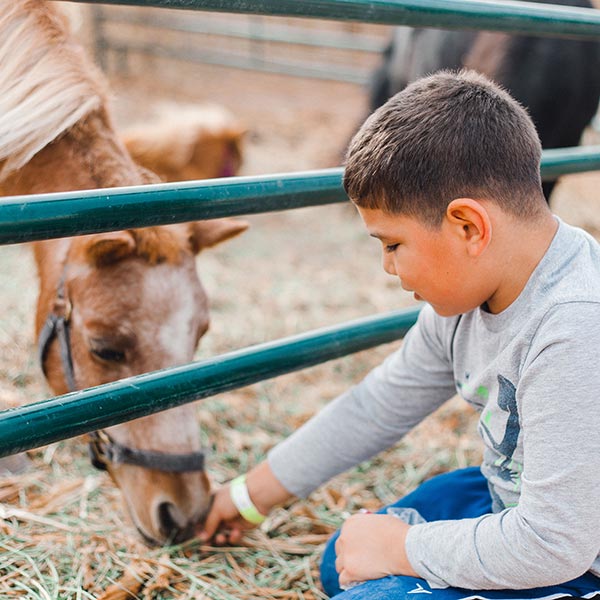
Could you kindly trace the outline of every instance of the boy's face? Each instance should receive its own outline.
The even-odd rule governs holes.
[[[484,291],[473,286],[473,277],[466,277],[472,265],[465,248],[463,238],[460,231],[446,219],[439,229],[426,226],[418,219],[403,215],[393,215],[378,209],[357,208],[370,235],[380,240],[382,245],[383,267],[386,272],[399,278],[403,289],[413,292],[415,299],[427,301],[440,316],[452,316],[474,309],[486,300]]]

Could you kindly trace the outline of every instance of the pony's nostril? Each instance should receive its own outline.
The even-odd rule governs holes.
[[[154,536],[159,544],[172,543],[181,543],[193,537],[194,533],[194,528],[198,519],[198,515],[188,515],[175,503],[171,501],[163,501],[156,504],[153,514],[153,522]]]
[[[176,518],[178,511],[174,504],[168,502],[164,502],[158,505],[158,521],[161,533],[167,538],[172,538],[177,537],[182,528],[183,524],[180,524]]]

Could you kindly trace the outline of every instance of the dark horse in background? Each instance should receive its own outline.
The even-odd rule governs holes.
[[[482,73],[505,88],[528,109],[538,131],[544,149],[577,146],[584,130],[597,111],[600,95],[600,42],[514,35],[498,32],[451,31],[421,28],[397,27],[389,44],[384,52],[382,64],[373,75],[370,92],[370,109],[373,111],[415,79],[442,69],[470,68]],[[589,0],[553,0],[552,4],[578,7],[593,8]],[[556,182],[548,181],[542,184],[547,201]]]

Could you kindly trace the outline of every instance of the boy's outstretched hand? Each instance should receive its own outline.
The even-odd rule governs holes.
[[[419,577],[410,564],[406,555],[405,546],[406,537],[410,526],[394,516],[382,514],[355,514],[345,521],[335,545],[336,555],[336,569],[339,575],[340,587],[344,588],[353,583],[374,579],[378,579],[390,575],[404,575]]]
[[[241,516],[231,499],[229,484],[217,490],[213,497],[213,500],[210,511],[202,529],[197,532],[199,538],[202,542],[206,542],[213,538],[216,545],[233,544],[238,544],[243,536],[244,531],[256,527]]]
[[[219,545],[239,543],[245,531],[255,528],[255,524],[249,522],[241,516],[231,497],[230,486],[229,483],[215,492],[212,505],[203,527],[197,530],[197,535],[202,542],[206,542],[214,537],[215,544]],[[257,511],[261,514],[266,516],[274,506],[283,503],[292,497],[275,476],[266,460],[247,473],[246,480],[248,494]]]

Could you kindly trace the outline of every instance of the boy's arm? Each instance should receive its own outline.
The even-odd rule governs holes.
[[[268,458],[272,471],[284,487],[297,496],[304,497],[321,484],[337,474],[369,458],[398,441],[401,437],[455,393],[453,373],[451,368],[449,342],[457,319],[442,319],[427,305],[421,312],[417,323],[406,337],[401,348],[367,376],[363,381],[328,405],[295,433],[272,450]]]
[[[294,434],[271,451],[267,460],[250,471],[246,478],[249,497],[259,511],[265,515],[276,505],[284,502],[292,496],[305,496],[320,484],[340,472],[366,459],[392,444],[455,392],[445,328],[454,331],[456,321],[452,319],[440,322],[429,306],[421,311],[417,324],[406,337],[402,348],[371,373],[363,382],[335,400]],[[231,500],[229,486],[225,485],[215,493],[213,504],[200,537],[206,541],[216,533],[215,540],[219,543],[239,541],[244,530],[253,527],[242,518]]]
[[[600,345],[600,305],[592,303],[571,303],[562,310],[554,310],[534,340],[517,389],[524,457],[521,494],[518,505],[481,518],[427,523],[411,527],[407,536],[406,546],[408,558],[414,569],[436,587],[452,586],[470,589],[520,589],[558,584],[574,578],[589,570],[600,551],[600,434],[600,372],[598,356]]]

